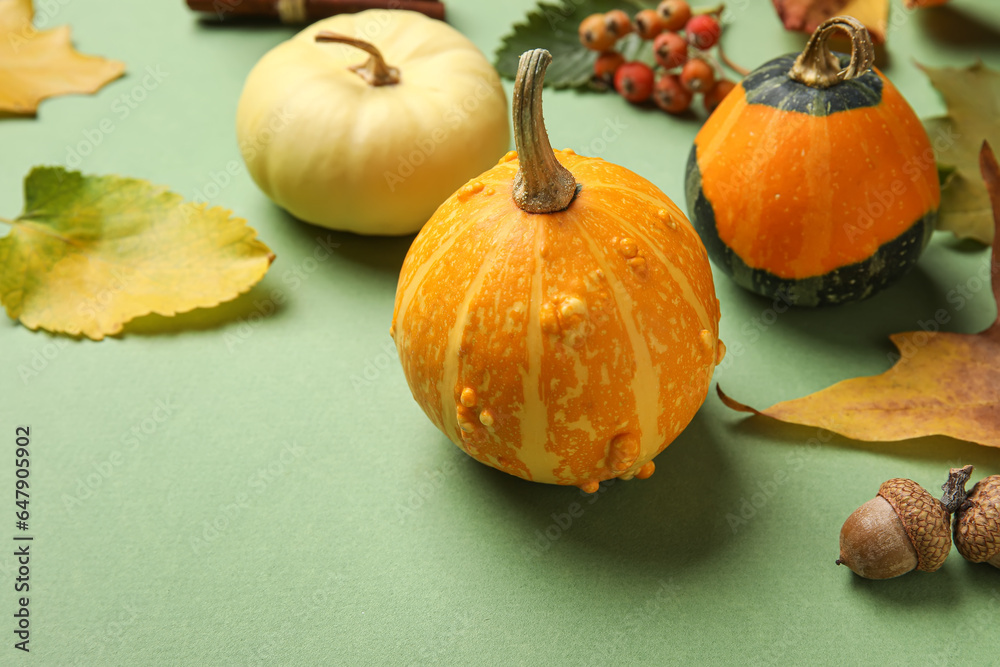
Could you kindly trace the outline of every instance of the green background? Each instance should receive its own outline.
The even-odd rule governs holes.
[[[869,583],[834,565],[840,523],[889,477],[909,477],[936,491],[951,465],[975,463],[977,476],[1000,473],[1000,451],[939,437],[889,444],[860,443],[730,412],[712,395],[685,433],[660,456],[651,480],[605,485],[597,495],[519,481],[468,459],[431,425],[411,398],[388,335],[396,278],[411,238],[377,239],[330,232],[294,221],[260,194],[241,166],[211,201],[244,216],[278,255],[268,275],[252,292],[226,305],[169,319],[148,316],[101,343],[31,332],[4,317],[0,322],[0,442],[11,449],[0,458],[0,541],[13,537],[14,427],[29,424],[32,432],[31,654],[13,650],[13,547],[0,560],[0,664],[95,664],[653,663],[990,664],[1000,655],[1000,570],[967,564],[955,552],[940,572]],[[125,60],[129,74],[96,94],[46,100],[37,119],[0,120],[0,216],[19,214],[22,178],[34,164],[65,164],[70,150],[108,118],[115,126],[79,165],[86,173],[139,176],[195,199],[238,158],[234,115],[244,76],[260,56],[295,30],[278,26],[211,27],[200,23],[181,2],[51,1],[52,17],[39,5],[40,24],[70,24],[80,50]],[[977,332],[996,316],[988,288],[959,308],[947,298],[987,261],[988,251],[939,232],[917,268],[894,288],[863,303],[816,311],[768,312],[771,305],[716,275],[725,343],[744,347],[716,376],[729,394],[760,406],[803,395],[848,377],[878,373],[889,367],[890,333],[915,329],[942,307],[949,313],[948,331]],[[553,144],[624,163],[682,202],[684,161],[699,124],[631,107],[617,97],[563,92],[545,95]],[[954,0],[952,8],[912,15],[895,0],[886,71],[922,117],[942,113],[943,104],[912,60],[932,65],[1000,64],[1000,13],[989,0]],[[724,40],[731,58],[750,67],[802,46],[804,37],[783,31],[768,1],[732,3]],[[532,2],[449,0],[450,21],[490,55]],[[166,74],[126,118],[115,110],[141,84],[147,66]],[[604,148],[595,142],[610,121],[626,130]],[[255,315],[276,291],[284,302],[264,318]],[[319,262],[311,260],[320,242],[339,245]]]

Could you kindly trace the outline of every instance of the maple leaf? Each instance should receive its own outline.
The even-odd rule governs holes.
[[[110,176],[86,176],[57,167],[37,167],[25,178],[25,212],[15,221],[0,220],[13,226],[9,235],[0,239],[0,299],[9,316],[31,329],[40,328],[97,339],[120,332],[125,322],[151,312],[167,316],[233,299],[263,278],[274,256],[242,219],[231,217],[231,211],[184,202],[180,195],[141,180]]]
[[[69,26],[63,26],[51,30],[39,31],[32,26],[33,12],[31,0],[0,0],[0,111],[11,114],[34,115],[41,100],[58,95],[95,92],[124,73],[125,67],[122,62],[81,54],[72,47]]]
[[[833,16],[848,15],[859,20],[868,30],[874,43],[884,43],[888,24],[889,0],[772,0],[785,29],[812,34],[820,24]]]
[[[993,216],[987,189],[978,173],[980,146],[984,140],[1000,146],[1000,73],[979,62],[971,66],[962,68],[933,68],[917,64],[944,98],[948,111],[946,116],[925,120],[925,126],[934,146],[937,161],[950,171],[942,186],[942,197],[937,228],[951,231],[960,238],[971,238],[988,245],[992,242],[994,233]]]
[[[763,412],[731,399],[717,387],[720,398],[732,409],[771,417],[782,421],[823,428],[857,440],[874,441],[895,441],[930,435],[943,435],[1000,448],[1000,318],[1000,313],[989,328],[976,335],[926,331],[897,334],[890,337],[901,353],[901,359],[882,375],[845,380],[809,396],[777,404]],[[984,143],[980,154],[981,168],[992,202],[995,227],[1000,231],[1000,167],[988,144]],[[1000,301],[1000,236],[995,235],[991,265],[991,283],[995,301]]]

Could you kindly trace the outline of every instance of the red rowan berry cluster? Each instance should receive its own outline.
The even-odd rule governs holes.
[[[615,10],[602,14],[593,14],[582,21],[579,27],[580,42],[587,48],[599,52],[594,67],[595,77],[610,85],[629,102],[641,104],[651,100],[667,113],[680,114],[689,108],[696,94],[701,94],[706,109],[710,114],[736,85],[720,75],[720,69],[710,57],[709,50],[719,42],[721,27],[717,17],[719,10],[694,14],[686,0],[663,0],[656,9],[641,10],[632,20],[623,10]],[[652,41],[656,67],[638,61],[626,62],[624,56],[614,49],[619,40],[634,31],[643,41]]]

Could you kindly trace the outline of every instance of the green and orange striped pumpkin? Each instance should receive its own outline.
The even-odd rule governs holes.
[[[416,238],[404,262],[397,289],[392,332],[412,395],[433,423],[459,447],[481,462],[530,481],[576,486],[593,493],[606,478],[647,478],[655,469],[652,460],[685,428],[706,398],[712,372],[726,350],[718,338],[719,309],[707,255],[697,235],[679,208],[651,183],[618,165],[551,149],[541,115],[542,78],[551,56],[542,49],[523,54],[515,86],[514,120],[517,148],[492,169],[465,185],[440,207]]]
[[[713,261],[743,287],[763,295],[808,307],[864,299],[903,276],[917,262],[933,231],[941,196],[934,154],[923,125],[894,85],[872,65],[873,49],[866,29],[852,17],[835,17],[819,27],[800,56],[788,55],[772,60],[748,75],[722,102],[697,135],[687,167],[687,200],[689,213]],[[847,30],[852,40],[852,56],[831,53],[825,41],[837,29]]]

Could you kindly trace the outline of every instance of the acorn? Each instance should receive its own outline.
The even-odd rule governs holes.
[[[835,563],[846,565],[859,576],[870,579],[887,579],[902,575],[915,569],[928,572],[936,571],[943,565],[951,547],[950,514],[944,505],[918,484],[909,479],[896,479],[888,480],[880,486],[877,496],[860,507],[845,521],[840,534],[840,557]]]
[[[1000,475],[993,475],[979,481],[958,508],[955,515],[954,532],[954,540],[959,553],[970,562],[977,563],[986,562],[1000,569]]]

